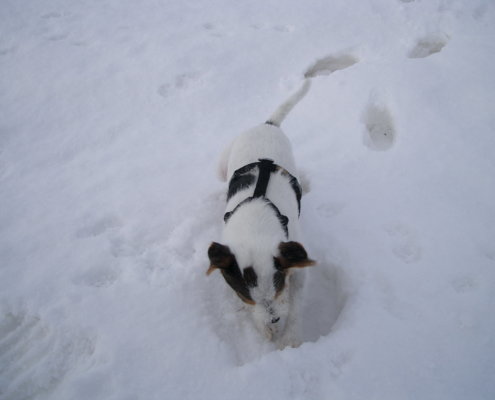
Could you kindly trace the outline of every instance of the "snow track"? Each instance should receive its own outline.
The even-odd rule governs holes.
[[[2,399],[23,400],[50,394],[67,375],[76,371],[82,372],[89,366],[88,362],[94,351],[94,342],[88,337],[83,336],[76,329],[69,330],[61,326],[51,326],[42,321],[39,317],[27,314],[21,311],[8,311],[3,308],[0,326],[0,394]]]

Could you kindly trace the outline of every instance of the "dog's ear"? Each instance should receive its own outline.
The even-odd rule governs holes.
[[[284,269],[291,268],[300,268],[315,265],[316,261],[309,259],[306,251],[303,246],[299,243],[294,241],[288,242],[280,242],[279,249],[281,257],[281,264]]]
[[[214,242],[210,246],[208,250],[208,255],[210,262],[210,266],[207,272],[207,276],[216,269],[227,269],[231,265],[234,258],[230,250],[227,246]]]

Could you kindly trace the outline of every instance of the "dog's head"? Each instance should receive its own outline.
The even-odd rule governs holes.
[[[210,245],[208,252],[210,266],[207,272],[208,275],[216,269],[220,271],[226,282],[235,292],[241,300],[251,308],[256,327],[270,339],[274,339],[284,331],[289,310],[289,277],[293,269],[314,265],[314,261],[308,258],[307,252],[299,242],[281,242],[277,248],[271,251],[246,251],[246,249],[237,249],[237,252],[229,247],[215,242]]]

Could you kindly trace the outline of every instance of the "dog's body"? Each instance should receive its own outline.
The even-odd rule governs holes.
[[[267,122],[238,136],[222,154],[219,167],[220,178],[224,180],[230,179],[223,235],[223,244],[212,243],[208,252],[210,260],[209,273],[218,268],[227,282],[244,302],[251,308],[254,322],[258,329],[282,348],[288,345],[296,346],[301,342],[297,330],[297,295],[302,286],[302,272],[299,268],[315,264],[308,257],[302,245],[298,243],[300,239],[299,219],[301,190],[290,142],[279,126],[292,107],[304,96],[309,88],[309,80],[305,80],[303,87],[284,103]]]

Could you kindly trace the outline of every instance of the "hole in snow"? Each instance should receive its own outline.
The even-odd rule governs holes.
[[[267,340],[256,328],[253,322],[250,307],[242,304],[227,286],[219,274],[211,274],[203,291],[204,299],[203,304],[209,316],[211,327],[223,344],[229,348],[233,356],[233,360],[236,365],[243,365],[258,359],[266,354],[279,349],[279,343]],[[306,277],[302,295],[298,298],[302,303],[298,317],[299,334],[296,340],[301,344],[307,342],[316,342],[320,337],[329,335],[342,313],[347,302],[346,285],[343,284],[344,275],[339,267],[321,261],[317,266],[306,268]]]
[[[321,337],[329,334],[340,316],[345,306],[347,299],[347,295],[344,290],[344,277],[340,268],[335,265],[324,262],[318,262],[317,266],[307,269],[306,282],[304,293],[304,305],[301,314],[301,320],[302,336],[303,342],[314,342]]]

